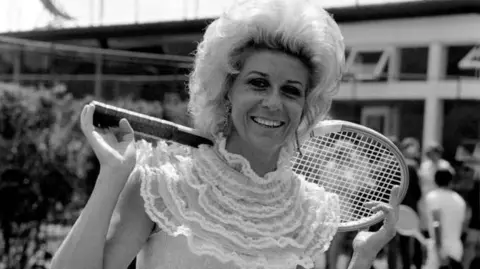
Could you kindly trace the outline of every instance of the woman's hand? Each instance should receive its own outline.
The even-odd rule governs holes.
[[[386,244],[396,236],[396,230],[395,226],[398,220],[399,204],[399,188],[394,186],[391,196],[389,204],[378,202],[368,202],[364,205],[375,212],[383,211],[386,216],[382,227],[377,232],[360,231],[353,240],[353,248],[356,253],[368,259],[374,260],[377,255]]]
[[[95,106],[91,104],[87,104],[84,108],[81,114],[81,128],[100,163],[101,169],[121,175],[129,175],[135,166],[136,162],[136,152],[134,142],[134,133],[132,128],[126,119],[120,120],[118,128],[100,129],[94,127],[93,122],[93,115],[95,108]]]

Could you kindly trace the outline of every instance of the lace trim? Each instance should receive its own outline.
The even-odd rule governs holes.
[[[218,151],[225,159],[231,167],[239,167],[242,174],[257,184],[268,184],[275,180],[279,173],[285,172],[285,170],[289,170],[291,157],[292,153],[291,150],[285,147],[280,151],[280,155],[277,164],[277,170],[268,173],[263,177],[258,176],[253,170],[249,162],[242,156],[237,154],[231,153],[226,150],[226,140],[222,133],[217,139],[218,147]]]
[[[238,199],[249,199],[249,201],[266,205],[279,201],[285,198],[286,194],[285,192],[291,187],[292,181],[290,180],[284,180],[284,178],[288,176],[292,177],[293,173],[285,173],[279,176],[269,184],[257,184],[237,171],[233,170],[218,157],[213,150],[205,149],[200,149],[198,154],[196,154],[196,162],[198,162],[197,168],[201,169],[205,169],[205,175],[204,180],[213,185],[221,184],[226,192]]]
[[[249,169],[249,165],[242,168],[240,172],[230,168],[232,164],[225,164],[217,152],[225,151],[223,139],[215,148],[204,147],[194,150],[174,144],[168,145],[161,141],[155,149],[145,141],[137,143],[138,161],[133,175],[141,180],[141,194],[144,199],[146,212],[153,221],[166,232],[173,236],[183,235],[187,237],[191,251],[198,255],[211,255],[224,262],[233,261],[242,268],[292,268],[298,265],[308,268],[313,266],[314,257],[327,249],[337,229],[339,221],[339,205],[337,196],[326,192],[322,188],[303,180],[289,170],[280,168],[266,175],[270,182],[265,184],[258,175],[255,180],[242,174]],[[235,163],[249,163],[236,157],[232,159]]]

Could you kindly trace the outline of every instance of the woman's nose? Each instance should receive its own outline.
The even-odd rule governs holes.
[[[268,108],[272,110],[276,110],[280,109],[281,105],[281,100],[280,91],[277,89],[271,89],[265,96],[263,101],[263,105]]]

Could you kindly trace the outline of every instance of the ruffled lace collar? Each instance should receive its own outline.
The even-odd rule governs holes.
[[[308,268],[313,267],[313,257],[326,250],[338,226],[339,219],[337,198],[330,195],[317,185],[305,182],[291,171],[289,151],[284,149],[281,153],[276,170],[260,177],[252,170],[248,161],[240,155],[229,153],[225,148],[225,139],[221,137],[213,147],[203,145],[198,148],[184,151],[176,149],[178,145],[168,146],[161,142],[158,147],[139,150],[137,170],[142,184],[141,191],[147,214],[164,231],[173,236],[183,235],[187,237],[190,249],[194,254],[212,256],[223,262],[233,262],[241,268],[291,269],[298,265]]]
[[[285,172],[289,171],[291,166],[291,162],[292,150],[287,147],[282,147],[280,152],[276,170],[269,172],[262,177],[257,174],[251,167],[250,163],[247,159],[242,156],[238,154],[228,152],[226,148],[226,139],[223,135],[219,135],[216,141],[215,145],[215,149],[223,159],[231,168],[236,170],[240,172],[245,176],[251,179],[256,182],[268,182],[285,174]]]

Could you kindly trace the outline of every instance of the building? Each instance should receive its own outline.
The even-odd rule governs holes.
[[[466,139],[479,139],[480,132],[480,2],[475,0],[426,0],[420,1],[336,8],[329,10],[340,24],[347,44],[347,73],[333,104],[331,116],[367,125],[387,135],[400,138],[411,136],[418,138],[424,146],[433,141],[442,142],[445,146],[447,157],[453,157],[457,145]],[[198,20],[68,29],[38,30],[26,32],[6,33],[4,38],[17,38],[57,43],[66,46],[85,46],[98,48],[90,54],[104,56],[90,58],[90,64],[86,68],[92,77],[98,76],[102,68],[98,68],[101,59],[112,49],[133,52],[130,56],[120,56],[138,59],[153,54],[158,55],[153,72],[141,70],[129,77],[124,77],[125,82],[139,80],[160,81],[155,87],[176,84],[178,88],[183,88],[191,59],[190,54],[195,48],[209,19]],[[78,72],[78,68],[71,68],[70,72]],[[177,58],[167,55],[184,55]],[[146,87],[152,93],[152,87]],[[148,94],[149,98],[157,96]]]
[[[480,72],[480,1],[458,1],[425,1],[413,3],[391,4],[368,9],[363,20],[354,20],[340,24],[349,49],[347,56],[347,80],[342,84],[333,109],[333,116],[352,120],[374,128],[387,135],[401,138],[411,136],[419,138],[425,146],[434,141],[443,143],[448,157],[452,158],[458,145],[466,139],[480,139]]]

